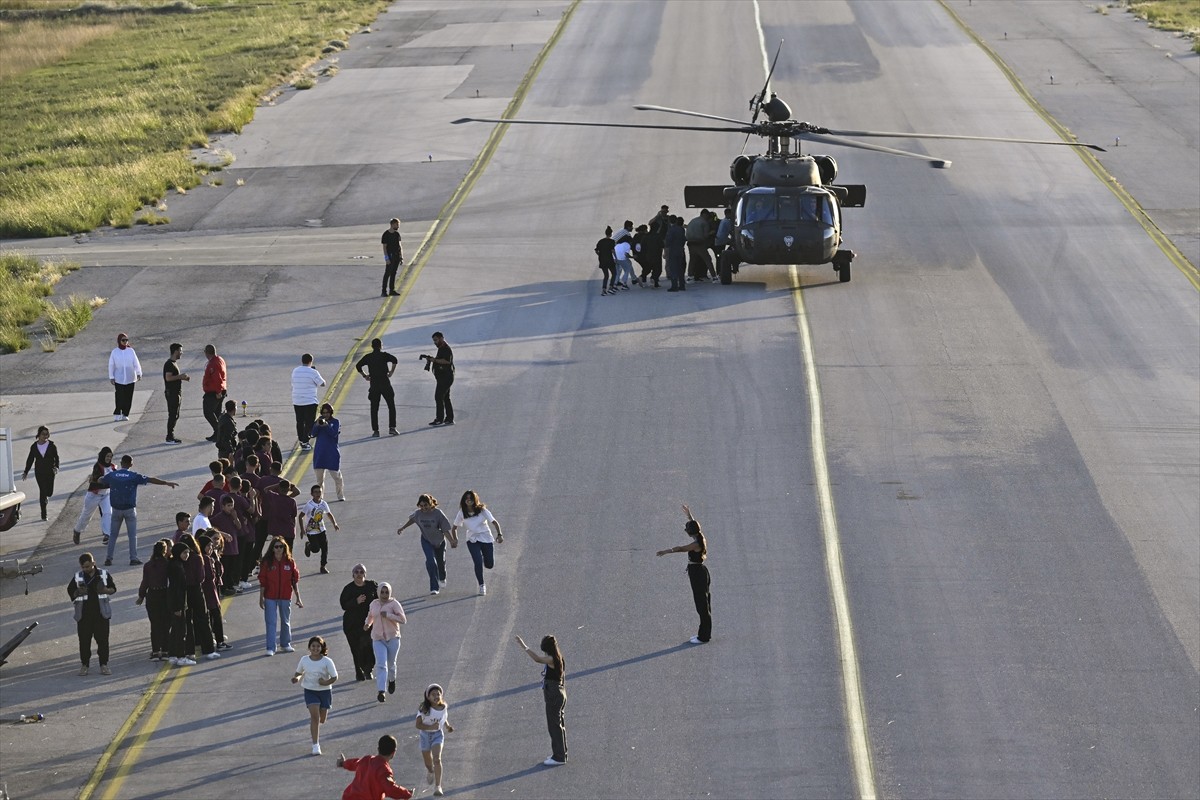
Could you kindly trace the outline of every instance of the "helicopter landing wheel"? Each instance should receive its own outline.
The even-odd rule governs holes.
[[[732,282],[732,275],[734,271],[733,258],[726,252],[722,252],[718,258],[718,272],[721,285],[730,285]]]
[[[851,263],[855,256],[854,251],[844,250],[838,250],[832,262],[835,270],[838,274],[840,282],[849,282],[851,279]]]

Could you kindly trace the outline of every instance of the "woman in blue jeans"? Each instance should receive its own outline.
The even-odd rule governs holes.
[[[478,595],[486,595],[486,588],[483,571],[485,567],[490,570],[494,567],[494,544],[504,542],[500,525],[478,496],[474,490],[468,490],[461,496],[460,509],[451,528],[456,539],[459,526],[466,526],[468,533],[466,543],[474,564],[474,568],[479,587]],[[491,533],[494,527],[495,536]]]
[[[400,626],[406,623],[406,616],[403,607],[394,597],[391,585],[385,581],[378,584],[378,597],[371,601],[364,624],[364,631],[370,631],[376,666],[377,701],[381,703],[386,702],[385,685],[389,694],[395,693],[398,651],[400,646]]]
[[[421,543],[426,561],[426,566],[430,581],[430,595],[438,595],[447,582],[447,575],[445,559],[446,541],[448,537],[452,548],[457,547],[457,535],[449,520],[437,506],[437,501],[431,494],[421,494],[417,502],[417,509],[397,531],[399,536],[406,528],[415,523],[421,529]]]
[[[304,608],[298,586],[299,572],[286,541],[281,537],[275,536],[259,566],[260,598],[260,608],[264,610],[266,655],[275,656],[277,646],[276,639],[278,622],[279,648],[284,652],[289,653],[294,651],[291,641],[290,615],[291,611],[291,599],[294,592],[297,608]]]

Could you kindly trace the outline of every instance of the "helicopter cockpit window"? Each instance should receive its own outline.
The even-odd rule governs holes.
[[[778,218],[785,221],[818,222],[831,227],[835,224],[832,208],[828,197],[822,194],[814,193],[796,195],[781,195],[777,197]]]
[[[750,194],[742,199],[743,208],[739,218],[746,224],[769,220],[773,220],[777,218],[775,202],[775,196],[767,194]]]

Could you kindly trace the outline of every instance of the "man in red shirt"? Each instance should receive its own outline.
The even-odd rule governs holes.
[[[343,791],[342,800],[383,800],[383,798],[397,798],[404,800],[412,797],[411,791],[395,783],[390,763],[397,750],[397,741],[392,735],[384,735],[378,740],[378,755],[347,759],[340,753],[337,762],[338,767],[355,772],[354,781]]]
[[[221,413],[222,403],[227,393],[227,382],[226,365],[224,359],[217,354],[214,345],[210,344],[205,347],[205,353],[207,360],[202,382],[203,398],[203,415],[214,431],[207,441],[216,441],[218,422]]]

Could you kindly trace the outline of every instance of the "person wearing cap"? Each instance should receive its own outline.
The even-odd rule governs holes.
[[[227,396],[227,375],[226,364],[223,358],[218,355],[214,345],[207,344],[204,351],[207,359],[202,382],[203,397],[202,402],[203,415],[212,428],[212,434],[206,439],[216,443],[223,399]]]
[[[167,424],[166,443],[177,444],[182,442],[175,437],[175,426],[179,418],[181,398],[181,381],[190,381],[190,377],[186,372],[180,373],[177,363],[182,354],[182,345],[178,343],[172,343],[169,348],[169,357],[163,366],[164,394],[167,405]]]
[[[117,347],[111,351],[108,366],[109,383],[114,386],[115,401],[114,406],[114,421],[126,421],[131,409],[134,385],[142,377],[142,367],[135,351],[129,344],[129,337],[124,332],[117,334]]]

